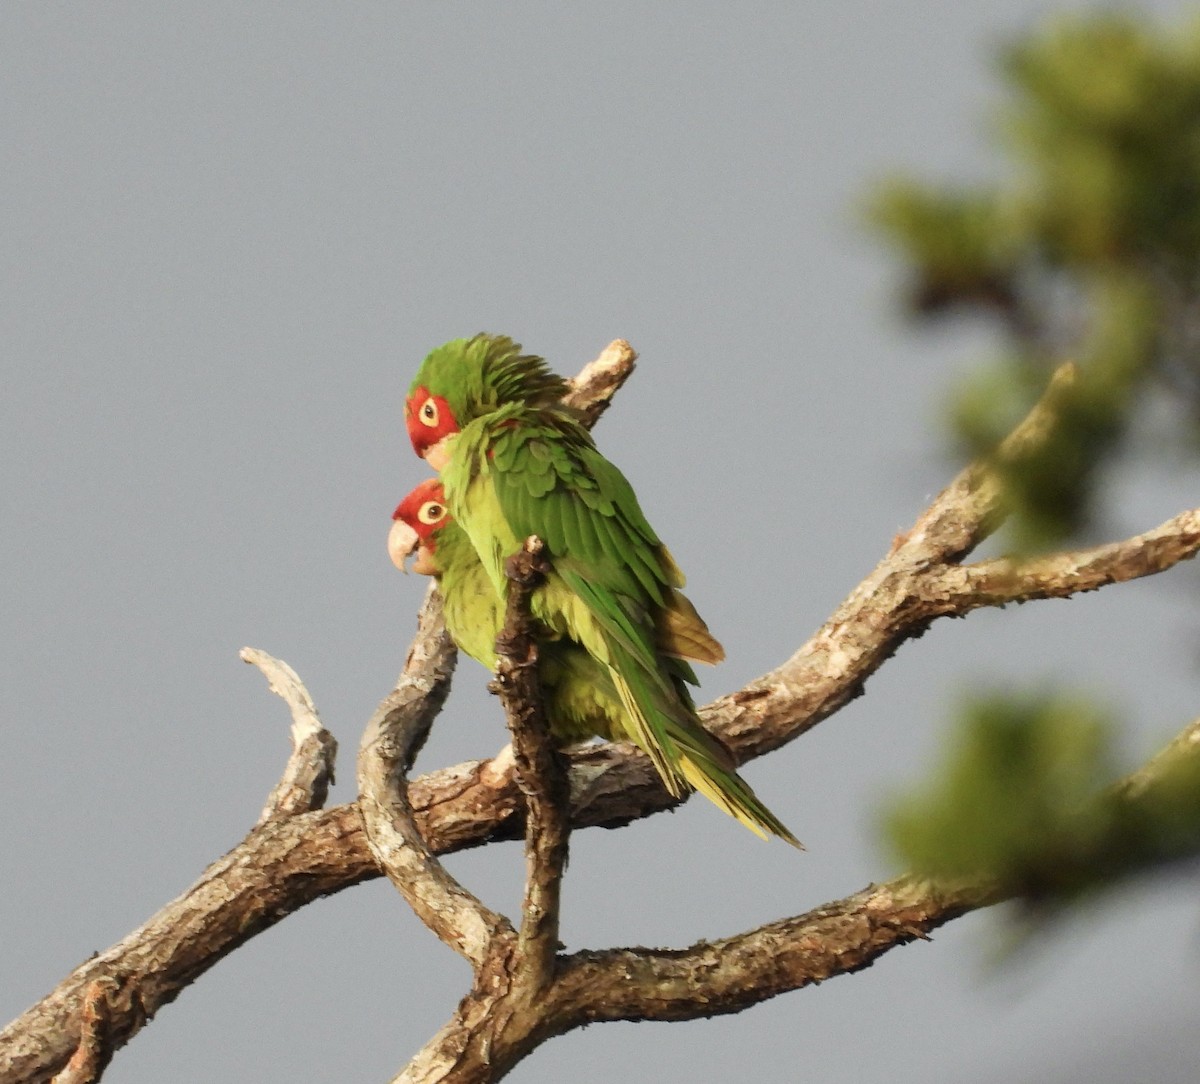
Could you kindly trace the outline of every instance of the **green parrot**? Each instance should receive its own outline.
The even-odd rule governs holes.
[[[685,685],[696,681],[686,660],[714,663],[724,658],[724,651],[681,591],[685,578],[645,518],[625,477],[599,451],[574,412],[559,403],[568,384],[507,337],[479,335],[440,346],[427,357],[413,382],[406,405],[406,424],[415,450],[441,474],[446,508],[469,540],[499,601],[507,597],[506,561],[530,534],[541,538],[553,570],[532,598],[532,611],[550,638],[578,645],[592,661],[611,693],[597,698],[603,725],[591,721],[592,733],[627,738],[648,754],[669,792],[676,797],[695,788],[760,835],[771,832],[797,845],[795,837],[766,809],[735,771],[731,756],[702,728]]]
[[[405,572],[408,559],[415,556],[413,571],[436,577],[443,597],[446,628],[458,647],[490,670],[496,669],[495,641],[504,621],[504,605],[466,533],[449,513],[442,483],[436,478],[421,483],[397,506],[388,538],[388,552],[396,566]],[[571,639],[547,638],[539,644],[539,680],[552,733],[561,744],[572,744],[598,735],[612,741],[627,740],[640,744],[626,723],[627,713],[609,669]],[[692,715],[685,727],[667,720],[667,739],[675,748],[680,772],[687,783],[762,837],[767,830],[799,846],[790,832],[765,808],[738,773],[728,751],[700,725],[686,686],[696,680],[687,661],[667,655],[663,660],[678,699]]]

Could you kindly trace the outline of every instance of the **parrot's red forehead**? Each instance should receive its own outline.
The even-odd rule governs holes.
[[[459,425],[447,401],[441,396],[432,395],[423,385],[411,392],[406,402],[405,415],[406,425],[412,445],[417,454],[424,458],[427,451],[445,437],[459,431]]]
[[[393,513],[393,520],[402,520],[414,528],[425,526],[419,522],[418,514],[423,505],[431,501],[444,505],[444,492],[442,484],[436,477],[424,481],[417,486],[402,500]]]

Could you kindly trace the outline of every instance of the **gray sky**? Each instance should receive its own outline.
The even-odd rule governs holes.
[[[4,829],[0,839],[0,1018],[13,1018],[94,950],[104,949],[181,891],[248,830],[287,756],[287,712],[236,652],[251,643],[291,662],[344,749],[335,801],[353,798],[353,754],[364,721],[399,671],[423,583],[398,576],[383,550],[392,507],[424,474],[402,431],[402,394],[431,346],[481,329],[508,333],[570,373],[618,335],[641,351],[640,369],[596,432],[691,579],[688,593],[727,648],[729,661],[703,678],[705,699],[735,688],[788,656],[871,567],[956,468],[939,458],[938,406],[950,381],[992,348],[978,325],[919,332],[895,317],[896,270],[854,217],[869,180],[897,167],[955,179],[987,175],[991,47],[1059,5],[940,0],[922,5],[834,4],[25,5],[0,6],[3,248],[0,522]],[[571,948],[639,943],[680,946],[809,909],[892,873],[873,823],[882,799],[927,770],[958,695],[972,682],[1062,682],[1107,696],[1131,720],[1126,750],[1132,765],[1196,714],[1194,566],[1161,579],[947,624],[904,648],[851,707],[745,773],[809,851],[761,843],[702,801],[621,831],[576,834],[565,893],[564,936]],[[996,915],[972,916],[853,975],[711,1023],[597,1026],[547,1044],[511,1076],[528,1084],[561,1080],[762,1081],[1194,1081],[1200,1046],[1195,884],[1139,886],[1000,968],[989,961]],[[441,1024],[467,986],[467,968],[416,921],[390,885],[378,881],[308,907],[217,965],[116,1056],[108,1080],[385,1080]],[[468,659],[421,763],[426,769],[492,753],[505,742],[500,714]],[[1118,477],[1110,530],[1132,534],[1194,503],[1195,472],[1166,481],[1144,463]],[[513,910],[522,866],[517,845],[453,857],[449,866],[491,904]]]

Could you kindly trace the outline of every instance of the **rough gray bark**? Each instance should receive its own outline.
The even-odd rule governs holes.
[[[515,940],[504,931],[502,915],[476,939],[477,982],[455,1016],[400,1077],[405,1080],[495,1080],[543,1039],[597,1019],[683,1019],[738,1010],[778,993],[869,965],[876,956],[998,896],[988,885],[937,886],[912,878],[904,878],[722,941],[668,952],[618,949],[559,957],[535,1007],[528,999],[503,1021],[489,1019],[482,991],[512,986]],[[50,994],[0,1033],[0,1082],[43,1081],[64,1070],[70,1080],[95,1080],[108,1057],[199,975],[244,941],[314,899],[381,874],[357,804],[321,811],[322,780],[332,769],[331,747],[298,719],[296,749],[259,825],[176,900],[108,951],[82,964]],[[1002,518],[999,482],[987,462],[964,470],[805,645],[778,668],[702,710],[702,719],[744,761],[796,738],[861,692],[864,682],[906,640],[918,635],[936,618],[1026,599],[1059,597],[1166,570],[1200,549],[1200,509],[1185,512],[1152,531],[1118,543],[1030,561],[961,562]],[[522,833],[525,803],[513,775],[474,761],[413,779],[399,799],[391,783],[404,771],[445,689],[443,634],[427,603],[409,659],[430,659],[433,672],[415,694],[400,745],[387,738],[364,791],[376,805],[375,853],[393,874],[403,866],[379,849],[388,832],[413,829],[401,842],[426,870],[434,856]],[[672,806],[644,755],[617,744],[572,753],[569,760],[571,826],[616,826]],[[997,454],[1021,456],[1045,439],[1074,372],[1064,366],[1046,396]],[[576,392],[584,404],[592,387],[609,396],[634,362],[627,344],[615,344]],[[1193,727],[1162,758],[1199,755]],[[1131,795],[1156,771],[1157,758],[1129,783]],[[372,726],[399,706],[384,700]],[[399,881],[420,901],[405,872]]]

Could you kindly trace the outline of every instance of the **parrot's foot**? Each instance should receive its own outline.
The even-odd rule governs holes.
[[[515,755],[510,742],[504,747],[490,760],[485,762],[480,772],[480,780],[484,785],[494,789],[501,789],[506,786],[515,768]]]

